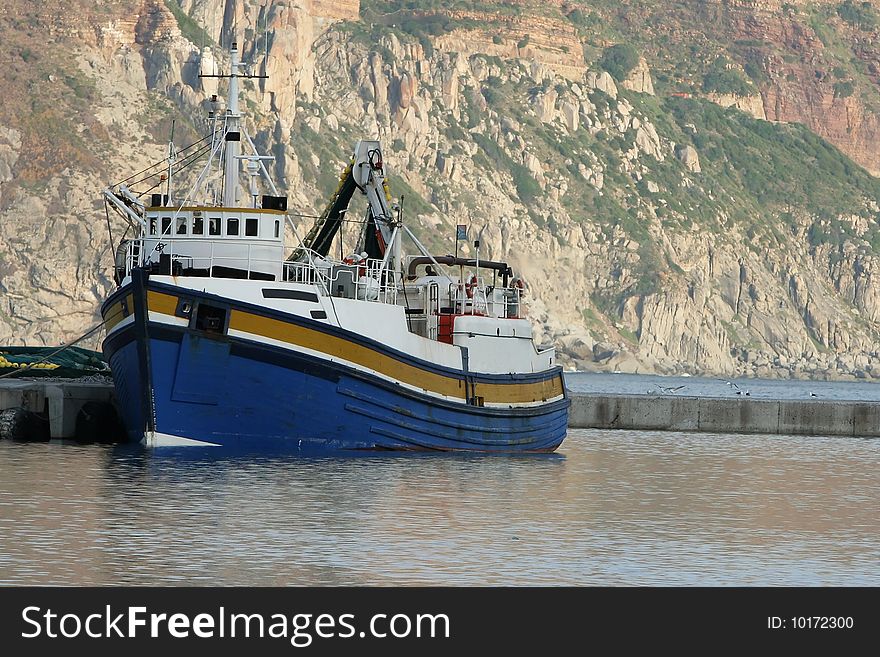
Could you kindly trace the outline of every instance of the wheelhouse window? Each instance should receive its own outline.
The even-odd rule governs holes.
[[[221,217],[211,217],[209,220],[209,235],[221,235]]]
[[[204,221],[202,217],[194,217],[193,222],[192,235],[203,235],[204,231]]]
[[[162,235],[166,235],[170,234],[171,221],[171,217],[162,217]]]
[[[278,239],[280,232],[280,222],[281,221],[277,220],[274,223],[274,237]]]
[[[247,218],[245,224],[245,236],[258,236],[258,220],[255,218]]]
[[[158,222],[157,217],[149,217],[149,235],[157,235],[157,228]]]
[[[178,217],[177,219],[176,234],[181,235],[187,235],[187,217]]]
[[[227,221],[227,229],[226,234],[229,236],[235,236],[239,235],[239,218],[228,218]]]

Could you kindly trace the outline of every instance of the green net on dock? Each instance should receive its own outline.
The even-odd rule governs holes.
[[[19,347],[0,347],[0,375],[20,371],[22,376],[29,377],[49,376],[63,378],[77,378],[96,375],[110,376],[110,368],[100,352],[76,347],[70,347],[40,362],[59,347],[37,347],[21,346]],[[32,365],[31,369],[25,369]],[[11,378],[15,378],[14,373]]]

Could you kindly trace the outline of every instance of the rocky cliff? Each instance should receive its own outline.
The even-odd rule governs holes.
[[[630,13],[590,3],[462,3],[326,2],[322,0],[108,0],[103,3],[76,2],[63,10],[40,9],[23,0],[13,0],[0,11],[0,28],[14,60],[4,79],[8,96],[0,110],[0,342],[56,343],[77,336],[96,321],[96,308],[111,286],[106,216],[99,200],[102,186],[162,157],[173,118],[178,144],[202,129],[183,117],[199,113],[218,85],[198,73],[223,69],[225,43],[237,38],[247,59],[270,78],[247,88],[252,133],[262,148],[276,155],[275,172],[299,212],[314,213],[326,199],[355,141],[363,136],[383,139],[395,194],[404,196],[410,222],[437,250],[450,251],[456,223],[482,230],[486,258],[506,259],[527,278],[528,306],[540,341],[557,343],[562,361],[575,366],[625,370],[781,376],[879,376],[877,253],[880,243],[880,183],[821,138],[822,134],[871,170],[874,116],[868,77],[849,67],[822,79],[809,69],[829,48],[815,35],[825,30],[863,52],[833,5],[789,3],[633,3]],[[641,58],[611,57],[614,43],[633,42]],[[122,229],[110,216],[109,227],[117,240]],[[732,50],[718,44],[735,34]],[[722,30],[711,38],[705,25]]]
[[[874,174],[880,173],[880,133],[878,127],[880,60],[876,45],[880,30],[880,16],[872,3],[852,0],[740,0],[687,0],[677,3],[622,3],[612,6],[584,2],[579,4],[596,19],[580,27],[586,39],[595,43],[624,38],[640,47],[656,65],[656,71],[672,91],[701,94],[705,71],[718,56],[728,56],[740,71],[747,88],[741,90],[752,99],[731,99],[732,94],[719,94],[726,104],[734,104],[756,116],[763,116],[770,120],[802,123],[841,149]]]

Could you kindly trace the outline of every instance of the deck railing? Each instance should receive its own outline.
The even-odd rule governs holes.
[[[233,248],[230,241],[202,239],[190,237],[177,248],[184,253],[175,252],[175,240],[159,242],[147,251],[144,244],[155,240],[141,239],[130,240],[126,246],[126,274],[133,268],[143,266],[150,263],[159,264],[161,256],[165,255],[169,257],[171,264],[171,273],[184,269],[206,270],[210,276],[215,265],[242,270],[249,279],[252,274],[276,274],[280,273],[279,257],[265,257],[261,254],[272,248],[271,244],[244,242],[235,243]]]
[[[348,296],[362,300],[396,304],[398,292],[394,272],[387,268],[387,263],[378,259],[367,259],[361,262],[351,263],[330,261],[313,253],[307,253],[308,261],[284,261],[284,280],[319,285],[324,294],[336,296]]]
[[[226,240],[199,239],[191,237],[177,246],[177,251],[185,249],[185,253],[175,252],[175,239],[153,245],[155,240],[136,239],[128,241],[125,254],[126,273],[149,262],[159,263],[161,255],[169,256],[171,264],[171,273],[186,269],[206,270],[210,277],[215,266],[239,269],[249,278],[258,273],[279,276],[281,280],[317,286],[323,295],[341,296],[396,305],[401,300],[397,274],[389,268],[388,260],[370,259],[352,263],[329,260],[308,250],[305,261],[280,261],[280,257],[264,257],[271,244],[243,242],[232,244]],[[521,289],[514,287],[506,288],[487,286],[485,279],[478,278],[468,294],[468,284],[452,281],[448,285],[444,296],[435,290],[427,301],[432,307],[425,309],[427,315],[441,312],[441,306],[456,314],[487,315],[508,318],[522,317]],[[434,333],[437,327],[430,325],[427,330]],[[442,295],[449,300],[448,304],[440,301]],[[145,250],[146,242],[150,243],[150,251]]]

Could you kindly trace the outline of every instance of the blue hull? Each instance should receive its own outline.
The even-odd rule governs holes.
[[[156,432],[205,442],[238,451],[331,452],[350,450],[423,450],[501,452],[552,452],[566,436],[569,399],[534,408],[501,410],[457,405],[421,395],[400,393],[400,386],[324,361],[284,350],[284,366],[266,361],[281,360],[271,347],[256,343],[215,341],[189,332],[161,330],[164,339],[149,337],[153,411]],[[142,400],[147,378],[140,365],[137,340],[132,330],[106,346],[130,439],[140,441],[145,425]]]
[[[227,334],[215,335],[187,326],[146,321],[147,288],[154,289],[152,281],[138,280],[118,292],[103,305],[105,318],[124,299],[124,315],[135,317],[123,328],[110,332],[103,349],[112,369],[119,404],[130,439],[137,442],[151,435],[159,446],[177,441],[213,450],[219,447],[238,452],[288,452],[319,453],[374,450],[509,452],[549,452],[555,450],[565,437],[570,401],[565,395],[558,368],[541,374],[512,375],[468,375],[462,389],[483,390],[480,385],[511,386],[514,394],[521,380],[533,388],[552,380],[560,391],[554,401],[500,408],[436,397],[326,357]],[[334,333],[353,344],[362,337],[288,315],[277,317],[291,326]],[[270,312],[258,307],[239,304],[243,312]],[[198,298],[215,304],[224,300],[201,293]],[[454,384],[464,376],[461,372],[446,371]],[[155,289],[170,295],[178,291],[160,284]],[[404,354],[392,354],[394,364],[408,357]],[[383,345],[372,343],[370,349],[383,350]]]
[[[570,402],[567,398],[534,407],[503,409],[480,407],[446,401],[416,393],[388,381],[328,361],[289,350],[238,339],[215,340],[188,329],[149,324],[149,338],[141,337],[133,327],[116,333],[105,342],[105,352],[112,367],[118,399],[131,441],[141,441],[150,418],[154,431],[244,452],[334,452],[354,450],[398,450],[504,452],[547,452],[555,450],[565,437]]]

